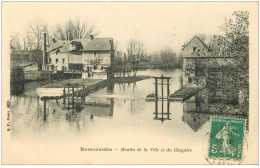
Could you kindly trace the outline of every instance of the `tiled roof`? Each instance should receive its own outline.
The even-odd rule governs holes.
[[[19,62],[13,63],[13,66],[26,67],[36,64],[38,63],[34,62],[23,62],[19,63],[21,62]]]
[[[59,48],[60,52],[67,52],[71,50],[71,41],[65,41],[65,42],[61,48]]]
[[[50,52],[56,50],[54,49],[59,49],[61,53],[62,52],[67,52],[72,50],[71,45],[73,42],[77,42],[81,43],[83,47],[80,51],[111,51],[111,44],[110,40],[112,40],[112,38],[95,38],[93,39],[78,39],[70,41],[62,41],[60,40],[52,44],[47,50],[47,52]]]
[[[70,43],[70,41],[64,41],[60,40],[56,42],[51,45],[50,46],[47,50],[46,52],[50,52],[54,50],[59,48],[61,52],[62,49],[62,51],[66,51],[66,50]]]
[[[182,50],[184,50],[185,47],[188,46],[191,41],[195,38],[196,38],[209,50],[210,50],[209,47],[199,38],[200,37],[194,36],[187,44],[183,46]]]
[[[81,43],[83,47],[82,51],[110,51],[111,49],[111,45],[110,40],[112,40],[112,38],[96,38],[92,39],[79,39],[71,41],[73,42],[81,42]]]

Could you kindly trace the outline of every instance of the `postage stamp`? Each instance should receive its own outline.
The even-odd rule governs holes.
[[[240,160],[242,159],[243,151],[244,132],[246,119],[225,118],[217,117],[212,117],[211,120],[211,127],[210,136],[209,147],[208,156],[212,158],[220,158],[225,159]]]

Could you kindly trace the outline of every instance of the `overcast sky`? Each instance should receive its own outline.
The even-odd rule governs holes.
[[[127,42],[131,39],[135,39],[143,41],[148,52],[157,51],[167,46],[173,48],[174,51],[179,52],[183,44],[191,39],[196,34],[204,33],[205,34],[220,34],[219,27],[224,21],[226,17],[231,17],[233,11],[247,8],[243,4],[233,3],[234,4],[226,3],[184,3],[176,2],[165,3],[151,2],[147,3],[143,2],[127,3],[126,2],[114,3],[110,2],[78,3],[73,2],[59,3],[50,2],[52,3],[14,3],[4,4],[3,15],[9,19],[4,23],[8,24],[9,34],[19,33],[20,34],[24,33],[27,24],[35,20],[42,20],[47,22],[51,26],[67,21],[69,19],[79,18],[84,19],[95,25],[97,31],[101,31],[98,37],[112,37],[119,42],[119,49],[125,50]]]

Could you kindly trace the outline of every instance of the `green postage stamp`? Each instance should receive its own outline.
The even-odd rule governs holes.
[[[217,117],[212,117],[211,120],[210,144],[209,149],[209,157],[216,158],[218,158],[240,160],[242,159],[243,151],[243,144],[244,134],[245,124],[246,120],[244,119],[225,118]]]

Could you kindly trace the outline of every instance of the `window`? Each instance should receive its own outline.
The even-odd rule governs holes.
[[[51,57],[49,60],[49,63],[53,62],[52,61]]]
[[[57,57],[56,60],[56,64],[59,62]]]
[[[198,47],[193,47],[193,52],[195,52],[197,48]]]
[[[68,69],[64,66],[62,66],[62,71],[66,71]]]
[[[188,77],[188,83],[192,83],[192,78],[190,77]]]
[[[94,56],[96,56],[96,52],[94,52]]]
[[[62,63],[65,63],[65,58],[63,58],[62,61]]]
[[[56,51],[56,54],[57,56],[60,51],[58,48]]]

